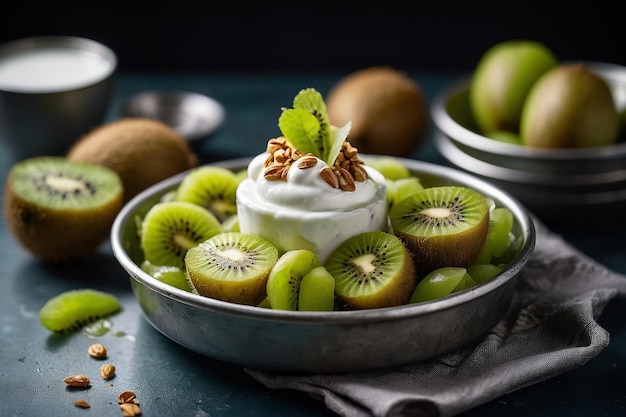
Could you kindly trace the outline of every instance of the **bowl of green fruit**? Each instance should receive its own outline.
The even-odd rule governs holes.
[[[304,89],[295,97],[293,108],[283,109],[279,124],[283,135],[268,140],[266,149],[253,158],[231,160],[200,166],[155,184],[129,201],[116,217],[110,236],[114,255],[130,276],[131,287],[148,322],[167,337],[188,349],[213,358],[251,368],[288,372],[317,373],[360,371],[406,364],[450,352],[487,334],[505,314],[514,293],[517,277],[534,250],[535,233],[531,217],[515,198],[495,186],[459,170],[414,160],[362,154],[347,141],[349,127],[328,127],[321,97],[314,89]],[[310,128],[311,136],[302,127],[303,120]]]
[[[562,62],[543,44],[525,39],[498,43],[484,53],[472,74],[457,81],[444,89],[434,98],[431,113],[436,126],[435,143],[441,153],[452,165],[490,181],[512,193],[533,211],[550,219],[578,220],[581,213],[593,209],[608,213],[623,209],[626,205],[626,67],[614,64],[588,61]]]
[[[146,259],[142,243],[142,235],[150,227],[148,214],[153,207],[173,197],[188,174],[177,175],[143,192],[124,207],[115,222],[112,233],[112,242],[116,258],[130,275],[132,288],[147,320],[159,331],[177,343],[191,350],[219,360],[254,368],[295,372],[340,372],[373,369],[419,361],[451,351],[484,335],[498,322],[508,307],[515,288],[516,277],[531,255],[534,245],[534,231],[531,219],[521,205],[507,193],[470,175],[449,168],[411,160],[400,160],[410,173],[425,187],[456,186],[476,190],[488,200],[492,211],[497,209],[503,225],[497,257],[464,267],[444,267],[427,278],[425,274],[419,284],[412,283],[411,300],[394,307],[366,308],[349,307],[333,294],[331,311],[272,308],[264,296],[258,305],[242,304],[201,295],[193,287],[185,267],[151,265]],[[282,263],[304,264],[306,269],[316,265],[309,253],[299,260],[290,249],[291,258],[280,256]],[[214,165],[236,173],[245,169],[248,160],[233,160]],[[237,229],[235,219],[228,216],[211,233]],[[261,255],[279,271],[276,253],[269,249],[270,255]],[[398,179],[398,186],[410,181]],[[413,297],[418,285],[421,291]],[[300,271],[299,279],[307,275]]]

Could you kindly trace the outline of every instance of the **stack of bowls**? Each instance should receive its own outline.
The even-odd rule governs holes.
[[[440,92],[435,98],[432,105],[432,117],[436,127],[435,142],[438,149],[445,159],[452,165],[494,183],[515,196],[531,211],[544,220],[563,222],[595,221],[607,219],[624,212],[626,208],[626,144],[623,140],[613,145],[593,148],[565,149],[538,149],[496,141],[479,134],[471,114],[469,100],[469,89],[471,78],[467,77],[454,83]],[[626,109],[626,67],[606,63],[586,62],[587,67],[605,79],[611,88],[618,111]]]

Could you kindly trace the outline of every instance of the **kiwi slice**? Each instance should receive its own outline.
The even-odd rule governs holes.
[[[183,178],[177,190],[176,196],[176,200],[189,202],[203,206],[208,209],[222,222],[237,212],[236,205],[236,190],[240,180],[231,170],[225,168],[214,166],[202,166],[191,171]]]
[[[514,217],[511,211],[505,207],[498,207],[490,211],[489,222],[489,228],[485,242],[475,263],[486,264],[491,263],[493,259],[502,257],[508,249],[510,245],[512,228],[514,221]]]
[[[403,178],[407,178],[411,176],[409,169],[401,162],[397,159],[389,156],[375,157],[370,157],[364,156],[363,159],[367,165],[377,170],[388,180],[395,180]]]
[[[333,276],[328,272],[324,266],[318,266],[307,273],[302,279],[298,295],[298,311],[334,311],[335,298],[334,294],[335,288],[335,281]]]
[[[325,266],[328,271],[335,279],[335,291],[337,295],[349,308],[358,309],[364,309],[388,307],[401,305],[407,303],[416,285],[416,279],[414,266],[409,253],[403,242],[395,235],[380,231],[374,231],[356,235],[346,240],[334,251],[330,254]]]
[[[41,309],[39,313],[39,319],[41,324],[48,330],[54,332],[67,334],[75,331],[90,323],[116,313],[121,310],[121,306],[115,296],[111,294],[91,289],[77,289],[64,292],[48,300]]]
[[[187,291],[192,292],[193,288],[187,276],[186,271],[176,266],[162,265],[155,265],[146,260],[141,263],[141,269],[157,279],[174,287]]]
[[[503,268],[501,266],[490,264],[476,264],[468,267],[468,274],[478,283],[483,283],[487,281],[495,276],[502,271]]]
[[[146,214],[142,224],[140,243],[146,260],[155,265],[161,265],[174,266],[184,270],[184,259],[187,251],[201,242],[223,231],[220,224],[212,213],[203,207],[192,203],[179,201],[170,201],[155,204]]]
[[[424,189],[420,179],[414,176],[404,178],[400,178],[396,180],[386,180],[387,188],[387,199],[389,204],[389,208],[403,199]]]
[[[434,300],[444,297],[454,292],[468,288],[477,284],[469,275],[467,269],[462,267],[442,267],[434,270],[427,274],[418,284],[411,296],[409,303],[415,303]]]
[[[4,213],[9,229],[21,244],[39,258],[47,261],[60,262],[84,258],[91,254],[108,236],[113,222],[123,203],[123,187],[119,176],[112,170],[93,164],[70,161],[61,157],[35,157],[16,163],[11,169],[7,178],[4,194]]]
[[[309,250],[303,249],[295,249],[283,253],[271,270],[266,286],[267,296],[272,309],[289,310],[294,311],[298,310],[301,283],[305,275],[320,265],[319,259],[315,253]]]
[[[274,244],[268,240],[259,236],[235,232],[225,232],[218,234],[190,249],[185,257],[186,270],[193,285],[198,294],[208,297],[230,302],[255,306],[260,304],[266,296],[266,285],[270,271],[278,259],[278,250]]]
[[[419,275],[423,276],[435,269],[443,267],[467,267],[475,262],[484,244],[489,226],[489,207],[485,198],[477,192],[468,188],[456,186],[428,187],[403,199],[390,208],[390,221],[395,234],[405,241],[412,254]]]

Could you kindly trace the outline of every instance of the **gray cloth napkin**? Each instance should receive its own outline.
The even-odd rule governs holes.
[[[422,416],[453,416],[506,394],[581,366],[594,357],[609,344],[609,334],[595,321],[611,298],[619,294],[626,294],[626,276],[612,272],[569,245],[536,220],[537,238],[535,252],[519,276],[518,288],[509,311],[487,336],[475,343],[434,359],[396,368],[375,371],[325,375],[285,375],[249,369],[245,370],[255,379],[270,388],[300,390],[322,399],[328,408],[341,416],[354,417],[417,415]]]

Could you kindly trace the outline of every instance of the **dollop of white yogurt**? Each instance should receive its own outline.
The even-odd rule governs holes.
[[[369,178],[362,182],[356,182],[356,191],[345,191],[334,188],[325,182],[320,175],[321,170],[329,165],[319,159],[314,167],[303,169],[292,163],[285,180],[267,180],[263,175],[265,161],[269,155],[264,153],[254,158],[248,166],[248,178],[242,181],[237,190],[237,207],[241,232],[261,235],[275,243],[281,251],[296,249],[307,249],[315,252],[323,264],[334,249],[351,236],[369,231],[388,230],[386,189],[384,176],[369,166],[364,166]]]

